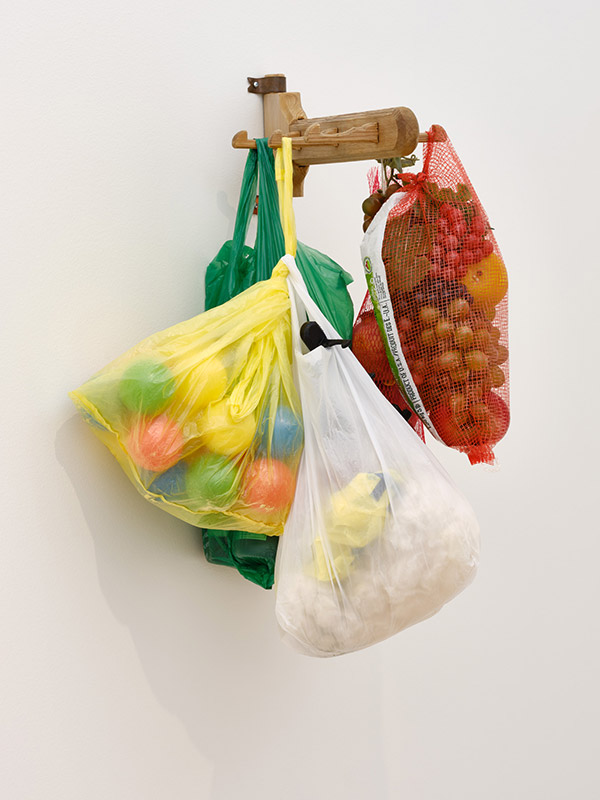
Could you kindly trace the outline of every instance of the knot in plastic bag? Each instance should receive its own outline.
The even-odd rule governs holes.
[[[288,267],[282,259],[277,264],[273,269],[271,276],[272,278],[275,277],[286,279],[289,273]]]

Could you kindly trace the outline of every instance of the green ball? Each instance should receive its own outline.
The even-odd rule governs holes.
[[[168,404],[175,390],[175,382],[171,372],[163,363],[155,359],[148,358],[138,360],[133,363],[124,371],[119,386],[119,396],[122,403],[128,410],[141,414],[156,414],[162,411]]]
[[[223,509],[229,508],[236,496],[239,482],[239,468],[230,459],[218,454],[209,452],[202,455],[194,462],[190,466],[186,476],[186,505],[193,510],[199,510],[209,507]]]

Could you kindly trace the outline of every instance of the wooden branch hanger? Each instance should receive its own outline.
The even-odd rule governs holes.
[[[280,147],[283,136],[291,137],[294,168],[294,197],[303,196],[303,183],[309,165],[364,160],[379,160],[408,155],[413,152],[419,142],[427,142],[427,133],[419,133],[418,122],[413,112],[405,106],[350,114],[308,119],[302,107],[299,92],[286,92],[286,77],[278,74],[257,78],[248,78],[248,92],[263,95],[264,134],[271,148]],[[249,138],[247,130],[242,130],[234,135],[232,142],[233,148],[256,148],[256,140]],[[441,126],[436,126],[435,140],[445,140],[446,134]]]

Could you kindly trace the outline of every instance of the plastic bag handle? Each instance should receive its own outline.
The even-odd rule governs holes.
[[[285,253],[295,257],[297,244],[295,217],[293,207],[293,178],[292,145],[290,137],[282,137],[282,147],[277,149],[275,161],[275,171],[279,195],[280,212],[285,241]]]
[[[258,182],[258,155],[256,150],[249,150],[244,169],[237,210],[232,241],[232,263],[236,263],[245,242],[254,208]]]
[[[275,178],[272,151],[269,147],[267,138],[256,139],[257,149],[249,151],[244,170],[232,240],[231,263],[236,264],[246,241],[258,191],[260,192],[255,248],[259,255],[259,262],[264,263],[269,262],[269,273],[275,264],[272,258],[274,252],[276,253],[275,260],[285,253],[284,237],[279,214],[278,190]]]
[[[258,263],[267,265],[269,273],[285,252],[285,244],[283,231],[280,218],[278,191],[275,174],[274,155],[272,150],[268,145],[268,138],[256,139],[258,157],[259,177],[259,185],[258,220],[256,238],[254,248]]]

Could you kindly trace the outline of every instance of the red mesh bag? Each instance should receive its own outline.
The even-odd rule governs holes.
[[[381,392],[396,408],[424,441],[423,423],[407,402],[397,383],[396,378],[390,366],[383,339],[380,333],[372,302],[368,290],[353,328],[352,349],[357,358],[376,384]],[[369,191],[377,196],[381,195],[379,173],[378,168],[371,168],[368,174]]]
[[[369,291],[354,327],[354,351],[389,400],[390,375],[409,409],[435,437],[447,445],[466,453],[472,463],[494,463],[493,446],[505,435],[509,424],[508,338],[507,272],[488,218],[449,139],[441,127],[433,126],[424,145],[423,170],[417,174],[403,172],[393,176],[385,192],[375,191],[366,203],[366,231],[361,250]]]

